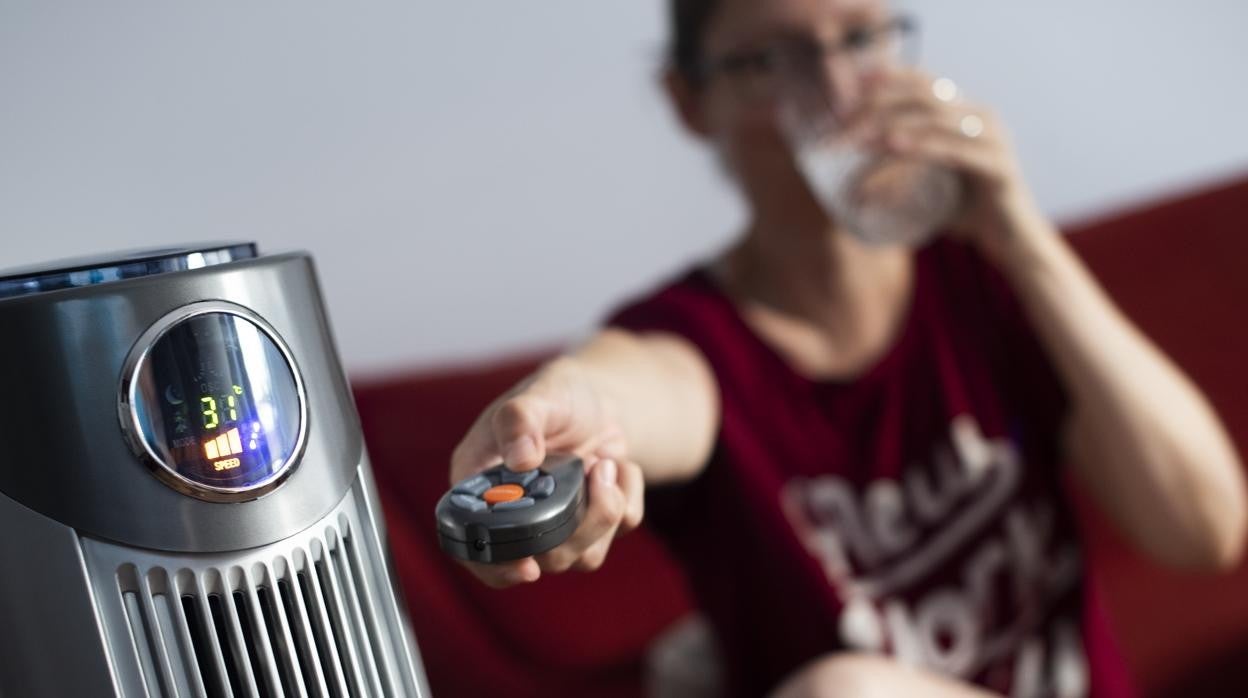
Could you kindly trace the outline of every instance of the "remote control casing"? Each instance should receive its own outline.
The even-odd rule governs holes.
[[[466,494],[469,490],[458,491],[477,476],[458,483],[439,500],[436,510],[440,546],[445,552],[460,559],[485,563],[510,561],[542,553],[554,548],[568,538],[580,523],[587,505],[584,465],[580,458],[572,455],[551,455],[538,470],[538,477],[549,475],[554,481],[554,492],[522,508],[509,510],[496,504],[477,511],[471,511],[451,501],[454,496]],[[480,472],[494,485],[517,481],[525,473],[514,473],[499,465]],[[537,480],[533,479],[525,487],[526,491]]]

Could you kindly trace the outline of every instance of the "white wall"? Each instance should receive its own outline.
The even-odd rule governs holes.
[[[614,302],[727,240],[741,213],[707,159],[675,130],[652,82],[664,31],[661,0],[377,3],[318,2],[190,3],[0,0],[0,267],[87,252],[203,239],[256,238],[269,250],[307,248],[317,256],[346,362],[358,373],[475,357],[564,340],[584,332]],[[1119,205],[1248,167],[1248,95],[1243,88],[1248,4],[1232,0],[1178,3],[1096,2],[999,3],[985,0],[910,1],[924,23],[926,62],[998,108],[1010,121],[1034,187],[1047,209],[1064,218]]]

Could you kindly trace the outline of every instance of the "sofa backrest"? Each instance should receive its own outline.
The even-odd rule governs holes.
[[[1152,205],[1069,227],[1071,242],[1127,315],[1204,390],[1232,435],[1242,457],[1248,456],[1248,179],[1240,178]],[[1224,575],[1200,576],[1163,569],[1131,551],[1100,514],[1085,505],[1082,510],[1094,572],[1102,585],[1122,648],[1139,684],[1148,695],[1201,696],[1242,695],[1248,680],[1248,564]]]

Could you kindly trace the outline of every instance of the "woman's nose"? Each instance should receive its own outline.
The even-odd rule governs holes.
[[[825,57],[822,63],[822,80],[831,97],[831,102],[838,115],[842,115],[856,108],[863,96],[863,77],[862,72],[849,57],[834,54]]]

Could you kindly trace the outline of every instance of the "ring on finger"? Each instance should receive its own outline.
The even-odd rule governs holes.
[[[933,94],[938,101],[946,103],[951,103],[955,101],[959,94],[959,90],[956,84],[952,79],[945,77],[941,77],[934,80],[931,85],[931,89]]]
[[[959,129],[962,134],[968,138],[973,139],[978,138],[983,132],[985,128],[984,120],[979,116],[975,114],[965,114],[959,121]]]

